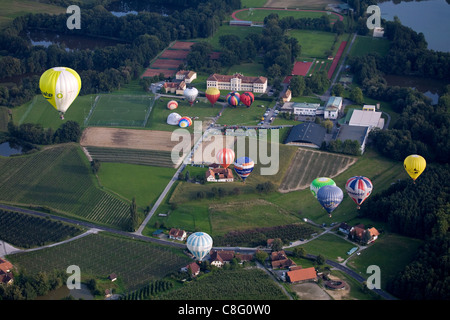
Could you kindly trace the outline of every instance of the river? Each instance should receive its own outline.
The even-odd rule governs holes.
[[[428,0],[424,1],[402,1],[399,3],[392,1],[380,2],[379,5],[382,19],[393,21],[396,15],[402,24],[411,28],[417,32],[422,32],[428,44],[428,48],[437,51],[450,52],[450,39],[449,35],[450,27],[450,4],[443,0]]]

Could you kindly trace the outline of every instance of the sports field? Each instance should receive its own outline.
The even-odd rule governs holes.
[[[153,97],[146,95],[119,95],[108,94],[104,95],[98,95],[95,99],[92,107],[84,122],[84,126],[98,126],[141,127],[145,127],[146,124],[154,103]]]

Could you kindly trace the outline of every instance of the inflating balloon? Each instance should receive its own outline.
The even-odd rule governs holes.
[[[180,122],[181,116],[177,113],[171,113],[167,118],[167,124],[172,125],[179,125],[179,120]]]
[[[205,91],[205,95],[209,101],[212,105],[213,107],[218,100],[220,96],[220,91],[218,88],[214,87],[210,87]]]
[[[183,93],[184,97],[186,98],[190,105],[192,105],[197,97],[198,95],[198,90],[194,87],[190,88],[186,88]]]
[[[179,119],[178,125],[183,128],[184,128],[188,127],[192,125],[192,121],[191,118],[187,117],[183,117]]]
[[[234,91],[229,93],[226,96],[226,100],[230,106],[237,107],[240,101],[240,94],[237,92]]]
[[[213,243],[211,236],[206,233],[202,232],[198,232],[191,234],[188,238],[186,244],[189,251],[194,255],[196,259],[201,261],[210,251],[212,247]]]
[[[46,70],[40,77],[39,85],[41,92],[44,97],[54,108],[60,112],[61,119],[64,119],[64,114],[79,94],[81,87],[81,80],[77,72],[72,69],[65,67],[57,67]]]
[[[167,107],[169,110],[173,110],[177,108],[178,106],[178,102],[174,100],[172,100],[167,103]]]
[[[422,174],[426,167],[426,160],[421,156],[416,154],[412,154],[405,158],[404,163],[404,167],[406,171],[413,180],[415,182],[416,179]]]
[[[355,176],[348,179],[345,188],[348,194],[353,200],[357,205],[357,209],[360,209],[360,205],[364,202],[371,193],[373,188],[373,184],[372,184],[371,180],[366,177],[362,176]]]
[[[247,106],[248,109],[254,101],[254,94],[251,92],[244,92],[244,93],[240,95],[240,99],[243,104]]]

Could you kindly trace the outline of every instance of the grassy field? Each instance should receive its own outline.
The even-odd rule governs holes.
[[[123,293],[146,285],[149,281],[163,278],[166,274],[177,271],[192,260],[179,250],[168,247],[159,246],[154,244],[102,233],[86,236],[80,239],[50,248],[32,252],[15,254],[7,257],[16,267],[23,268],[30,274],[57,269],[65,271],[68,266],[73,265],[79,266],[81,271],[81,278],[83,282],[93,278],[99,283],[105,282],[105,289],[115,288],[117,293]],[[118,280],[113,283],[106,278],[112,273],[116,273]],[[101,299],[103,299],[103,290]]]
[[[347,253],[352,247],[356,246],[350,242],[345,240],[338,236],[330,233],[327,233],[303,245],[298,246],[304,248],[307,254],[317,255],[321,254],[327,259],[339,262],[339,261],[348,257]]]
[[[121,163],[109,163],[103,162],[98,173],[99,179],[102,186],[119,194],[129,200],[136,196],[137,205],[144,208],[149,205],[153,205],[167,184],[175,173],[175,169],[169,168],[158,167],[137,165]]]
[[[351,56],[363,56],[369,53],[377,53],[382,56],[386,55],[389,50],[390,43],[388,39],[384,38],[376,38],[368,36],[357,36],[357,37],[353,45],[349,54]]]
[[[119,228],[127,228],[129,219],[129,204],[98,188],[94,176],[90,170],[88,162],[78,145],[68,144],[53,147],[31,155],[7,158],[0,157],[0,165],[3,169],[0,175],[0,201],[16,204],[45,206],[52,209],[55,213]]]
[[[0,29],[4,29],[14,18],[25,15],[29,13],[38,13],[59,14],[66,13],[66,8],[60,6],[43,3],[39,1],[34,0],[0,0],[0,6],[2,9],[0,12]]]
[[[416,253],[423,241],[416,239],[388,233],[390,234],[383,234],[370,246],[367,249],[363,250],[359,256],[354,256],[347,262],[347,266],[352,268],[364,275],[366,274],[367,267],[371,265],[376,265],[380,267],[381,275],[381,287],[386,288],[387,283],[392,280],[397,273],[403,270],[404,267],[413,260]]]

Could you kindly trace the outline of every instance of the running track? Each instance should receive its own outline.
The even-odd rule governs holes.
[[[342,41],[338,50],[335,57],[334,58],[331,66],[329,70],[328,71],[328,79],[332,79],[331,78],[338,63],[347,44],[347,41]]]
[[[254,10],[274,10],[293,11],[313,12],[318,12],[329,13],[334,15],[337,16],[340,21],[343,21],[343,16],[338,14],[334,12],[321,10],[300,10],[292,9],[272,8],[254,8]],[[232,13],[232,18],[235,20],[239,21],[243,21],[243,20],[236,18],[236,13],[250,9],[246,8],[245,9],[241,9],[236,11]]]

